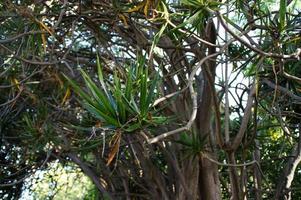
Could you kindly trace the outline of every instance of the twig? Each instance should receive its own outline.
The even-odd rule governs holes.
[[[221,48],[221,46],[211,43],[201,38],[193,33],[190,32],[185,30],[180,29],[176,29],[178,30],[182,33],[186,34],[186,35],[194,37],[194,38],[202,43],[203,43],[210,46],[215,47]],[[167,22],[173,27],[176,28],[178,27],[174,24],[168,19],[167,18]]]
[[[264,51],[253,46],[243,39],[238,35],[236,34],[227,26],[225,21],[222,15],[217,11],[215,11],[208,9],[211,12],[216,13],[218,18],[225,30],[231,34],[234,38],[243,44],[248,48],[255,52],[256,52],[262,55],[262,56],[278,58],[287,59],[292,59],[290,58],[296,59],[300,59],[300,51],[298,48],[296,52],[288,55],[282,54],[268,53]]]
[[[38,65],[42,66],[47,65],[47,66],[52,65],[59,64],[60,60],[56,60],[52,62],[46,62],[36,61],[30,60],[20,57],[16,55],[12,55],[13,58],[17,58],[16,59],[24,62],[27,63],[34,65]],[[15,54],[14,51],[8,48],[0,43],[0,50],[1,48],[7,51],[11,54]]]
[[[9,100],[6,102],[2,104],[0,104],[0,107],[7,105],[17,100],[21,94],[24,88],[22,87],[20,87],[20,91],[18,93],[14,98]]]
[[[301,101],[301,97],[293,93],[286,88],[283,87],[279,85],[276,85],[272,82],[267,79],[264,79],[261,81],[270,87],[274,89],[276,89],[281,92],[295,100],[300,101]]]
[[[221,166],[234,167],[242,167],[252,165],[257,164],[259,163],[255,160],[245,163],[241,164],[236,164],[222,163],[211,158],[205,153],[201,153],[201,157],[202,156],[212,162],[216,164]]]
[[[171,98],[176,95],[182,93],[185,89],[186,91],[187,87],[183,88],[182,90],[171,93],[167,95],[156,100],[155,101],[152,106],[154,107],[160,103],[166,100]]]
[[[22,37],[29,35],[43,34],[47,34],[49,32],[45,31],[28,31],[30,32],[25,32],[9,38],[0,40],[0,44],[9,43]]]
[[[255,98],[256,91],[256,87],[255,84],[253,84],[250,90],[249,96],[247,102],[246,108],[245,109],[244,116],[243,116],[239,130],[230,148],[233,152],[234,151],[237,149],[241,142],[245,132],[247,129],[249,119],[251,115],[253,105],[253,101]]]

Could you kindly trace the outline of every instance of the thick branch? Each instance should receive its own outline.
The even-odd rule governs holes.
[[[231,150],[234,151],[237,149],[241,142],[243,138],[245,132],[247,128],[248,122],[251,115],[252,108],[253,106],[253,102],[255,98],[256,88],[255,84],[254,83],[252,87],[251,87],[244,114],[241,124],[240,128],[237,135],[236,136],[231,146]]]
[[[293,181],[295,172],[298,165],[301,161],[301,134],[300,136],[301,128],[301,124],[299,124],[299,137],[298,142],[295,146],[292,154],[293,156],[289,158],[283,174],[279,181],[278,185],[276,190],[275,199],[276,200],[284,199],[289,200],[291,199],[291,191],[290,189],[292,182]]]
[[[91,179],[95,185],[104,196],[110,199],[114,199],[112,197],[106,190],[102,185],[99,178],[98,177],[84,162],[82,162],[80,158],[74,153],[68,153],[68,155],[72,160],[74,162],[80,167],[87,176],[91,178]]]

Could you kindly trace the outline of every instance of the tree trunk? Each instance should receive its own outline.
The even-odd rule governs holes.
[[[210,157],[216,158],[214,148],[216,148],[216,144],[211,144],[216,140],[209,140],[211,134],[212,136],[211,124],[211,120],[213,103],[212,99],[215,94],[213,83],[211,83],[204,70],[208,71],[212,77],[213,81],[215,76],[216,63],[214,59],[206,62],[202,69],[202,76],[204,79],[202,86],[202,93],[199,104],[198,112],[196,120],[196,125],[199,135],[200,133],[202,139],[207,138],[208,140],[204,150]],[[218,166],[207,159],[202,157],[199,162],[200,167],[199,168],[199,191],[200,199],[205,200],[220,200],[221,198],[220,183],[218,175]],[[216,32],[213,21],[209,21],[206,28],[206,36],[208,40],[212,43],[216,43]],[[208,47],[208,55],[212,54],[216,52],[215,47]]]
[[[287,200],[291,200],[291,192],[290,188],[293,180],[294,178],[294,174],[298,164],[301,162],[301,137],[300,133],[301,129],[301,124],[299,124],[299,136],[298,143],[296,144],[292,153],[292,155],[289,159],[285,168],[282,176],[278,182],[278,186],[277,187],[275,196],[275,200],[280,200],[284,199]]]
[[[199,167],[198,158],[192,159],[194,158],[189,158],[184,161],[183,172],[186,184],[188,189],[189,189],[189,193],[186,192],[182,186],[180,189],[180,190],[178,198],[179,200],[183,200],[188,199],[186,200],[194,199],[198,199],[199,193],[198,189],[199,175]]]

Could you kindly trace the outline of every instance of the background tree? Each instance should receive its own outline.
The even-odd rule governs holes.
[[[66,166],[76,164],[93,183],[102,199],[200,199],[204,200],[227,199],[287,199],[298,197],[300,184],[293,176],[301,176],[296,169],[300,159],[300,81],[300,3],[296,1],[229,1],[197,0],[167,1],[162,0],[124,1],[105,0],[57,1],[4,1],[0,2],[0,53],[1,57],[0,78],[0,105],[1,161],[0,196],[5,199],[19,198],[26,185],[24,180],[32,175],[35,171],[47,168],[55,160]]]

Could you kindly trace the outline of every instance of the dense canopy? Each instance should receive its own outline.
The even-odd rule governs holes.
[[[59,191],[81,183],[86,186],[81,191],[77,188],[71,191],[79,191],[84,199],[194,199],[207,200],[232,199],[298,199],[301,195],[301,175],[298,165],[301,159],[301,4],[298,0],[259,0],[255,1],[231,0],[77,0],[0,0],[0,199],[15,199],[35,197],[39,199],[63,198]],[[38,176],[48,171],[53,193],[37,194],[36,184],[44,185]],[[69,172],[69,181],[63,183],[63,178],[53,178],[60,174],[65,178]],[[69,191],[64,198],[75,199]],[[91,181],[91,187],[83,175]]]

